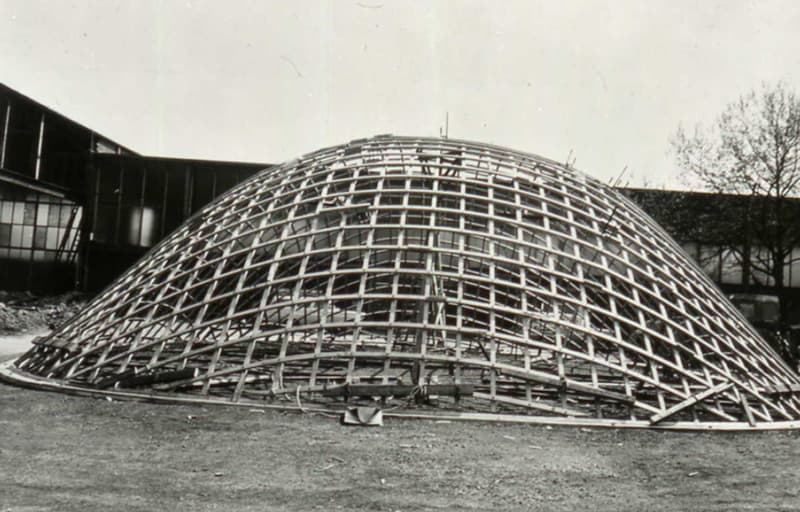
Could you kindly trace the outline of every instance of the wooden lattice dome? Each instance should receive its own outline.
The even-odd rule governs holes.
[[[81,314],[42,340],[4,372],[21,380],[64,389],[246,404],[297,404],[328,408],[372,396],[399,410],[437,414],[550,418],[570,423],[701,428],[793,427],[800,418],[800,381],[664,231],[628,200],[608,186],[555,161],[491,145],[444,139],[380,136],[325,149],[263,171],[227,193],[184,224],[87,306]]]

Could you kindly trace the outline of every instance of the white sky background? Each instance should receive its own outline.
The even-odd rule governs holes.
[[[438,1],[342,0],[294,2],[282,1],[62,1],[0,0],[0,81],[136,151],[152,155],[277,163],[320,148],[375,134],[437,135],[449,111],[451,137],[494,143],[564,161],[572,150],[576,167],[603,180],[612,180],[627,165],[630,185],[676,188],[681,182],[667,142],[679,125],[710,124],[726,103],[762,83],[782,80],[800,93],[800,2],[792,1],[613,1]]]

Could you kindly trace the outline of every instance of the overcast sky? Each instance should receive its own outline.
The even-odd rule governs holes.
[[[439,1],[341,0],[297,2],[279,1],[62,1],[0,0],[0,81],[138,152],[154,155],[277,163],[319,148],[375,134],[437,135],[449,111],[449,136],[498,144],[564,161],[571,152],[579,170],[608,181],[627,166],[630,184],[673,188],[680,185],[668,141],[679,125],[710,124],[726,103],[764,82],[785,81],[792,89],[800,90],[800,2],[794,1],[613,1]]]

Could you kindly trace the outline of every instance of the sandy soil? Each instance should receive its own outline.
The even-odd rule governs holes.
[[[28,350],[31,346],[31,342],[35,337],[49,333],[50,331],[44,328],[39,328],[23,334],[5,335],[0,335],[0,356],[22,353]]]
[[[324,510],[414,511],[419,510],[587,510],[597,511],[800,510],[800,433],[695,434],[391,420],[382,428],[343,427],[334,418],[221,407],[172,406],[82,398],[0,385],[0,511],[183,510],[281,511]]]

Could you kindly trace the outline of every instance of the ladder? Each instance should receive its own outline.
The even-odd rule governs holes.
[[[80,205],[73,205],[71,209],[70,215],[65,228],[65,232],[59,243],[56,253],[55,258],[57,262],[63,262],[71,264],[76,260],[80,234],[76,232],[71,236],[76,227],[75,225],[77,216],[81,209]]]

